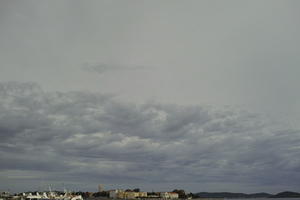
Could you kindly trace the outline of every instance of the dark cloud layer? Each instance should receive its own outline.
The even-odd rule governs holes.
[[[5,188],[9,182],[17,190],[21,190],[22,181],[26,180],[35,188],[41,181],[56,182],[76,183],[78,188],[93,189],[99,183],[111,185],[140,186],[146,189],[179,185],[193,191],[199,191],[210,188],[205,185],[212,185],[225,190],[237,190],[241,184],[253,190],[259,190],[267,185],[271,188],[295,188],[300,179],[300,132],[296,130],[279,128],[259,115],[229,108],[217,109],[210,107],[170,105],[155,103],[147,103],[138,105],[116,101],[111,96],[84,92],[46,92],[34,83],[23,83],[9,82],[0,84],[0,171],[1,187]]]

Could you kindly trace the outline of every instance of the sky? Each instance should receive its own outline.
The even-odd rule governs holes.
[[[147,191],[165,191],[181,188],[191,192],[209,191],[254,192],[266,191],[274,193],[286,190],[299,191],[300,171],[300,100],[299,85],[300,43],[299,0],[253,0],[249,1],[231,0],[223,1],[219,0],[185,1],[134,0],[118,1],[114,0],[88,1],[68,0],[41,1],[1,0],[0,6],[0,190],[22,191],[47,189],[49,185],[56,189],[66,189],[96,191],[98,184],[103,184],[105,189],[118,188],[140,188]]]

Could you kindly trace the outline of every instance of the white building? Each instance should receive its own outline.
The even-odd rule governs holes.
[[[170,199],[178,199],[179,198],[179,194],[175,192],[169,192],[169,195]]]
[[[169,199],[178,199],[179,197],[178,193],[172,192],[160,192],[159,195],[160,198]]]
[[[98,187],[98,192],[103,192],[104,190],[103,184],[99,184]]]
[[[116,190],[110,190],[109,193],[109,198],[113,198],[114,199],[119,198],[122,196],[120,195],[124,193],[124,191],[119,189],[114,189]]]

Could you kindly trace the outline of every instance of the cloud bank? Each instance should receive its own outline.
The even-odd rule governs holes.
[[[113,64],[95,63],[85,63],[82,68],[83,69],[91,72],[95,72],[101,74],[112,71],[129,71],[142,70],[149,69],[148,67],[142,66],[135,66],[117,65]]]
[[[139,186],[147,190],[177,186],[185,187],[189,190],[196,191],[221,189],[226,190],[237,190],[242,185],[254,190],[264,187],[268,190],[272,188],[296,188],[300,178],[299,172],[300,168],[300,134],[299,130],[279,128],[261,116],[255,114],[229,108],[218,109],[210,107],[169,105],[156,103],[147,103],[138,105],[117,101],[108,95],[84,92],[46,92],[36,84],[30,83],[5,82],[0,84],[0,180],[0,187],[5,188],[9,186],[21,191],[27,183],[32,184],[26,188],[37,187],[41,182],[60,183],[64,182],[82,189],[94,189],[98,183],[128,187],[132,185]]]

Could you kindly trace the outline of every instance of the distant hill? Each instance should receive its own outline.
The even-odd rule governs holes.
[[[197,198],[300,198],[300,193],[288,191],[284,191],[286,192],[281,192],[277,194],[273,195],[268,193],[256,193],[250,194],[240,193],[222,192],[201,192],[194,194],[194,197]]]
[[[293,192],[289,191],[284,191],[286,192],[282,192],[275,195],[271,196],[271,198],[300,198],[300,193]]]
[[[195,194],[195,196],[199,198],[267,198],[272,196],[272,194],[264,193],[256,193],[250,194],[240,193],[222,192],[200,192]]]
[[[249,198],[265,198],[273,196],[271,195],[273,194],[265,193],[254,193],[252,194],[248,194],[249,196]]]

